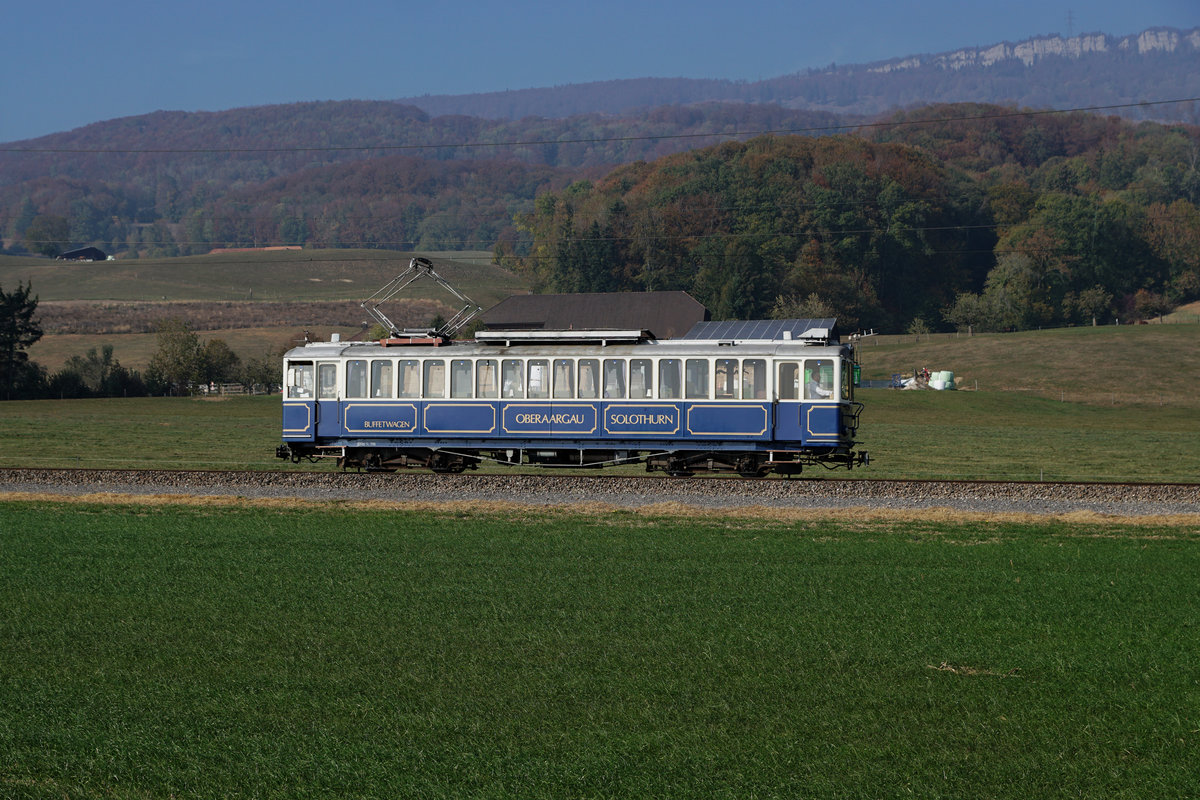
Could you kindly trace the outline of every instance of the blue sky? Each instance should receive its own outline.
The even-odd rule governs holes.
[[[635,77],[684,77],[756,80],[808,69],[1020,40],[1039,35],[1093,32],[1125,35],[1156,26],[1200,27],[1200,3],[1195,0],[1095,0],[1072,3],[1049,0],[879,2],[875,0],[830,0],[821,3],[773,0],[696,0],[686,3],[614,0],[592,3],[509,1],[464,2],[348,0],[339,3],[214,0],[196,3],[131,0],[45,0],[11,4],[0,22],[0,142],[10,142],[106,120],[160,110],[211,111],[247,106],[314,100],[370,99],[496,91]]]

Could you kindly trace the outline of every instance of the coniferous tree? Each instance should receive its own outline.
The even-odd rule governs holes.
[[[37,295],[31,297],[31,284],[23,285],[19,283],[16,291],[6,294],[0,286],[0,396],[7,399],[30,396],[36,393],[41,370],[29,358],[25,351],[42,337],[41,321],[34,318],[38,302]]]

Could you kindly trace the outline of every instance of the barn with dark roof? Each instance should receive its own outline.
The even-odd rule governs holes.
[[[645,330],[662,339],[680,337],[697,323],[709,319],[709,313],[703,305],[683,291],[657,291],[653,292],[549,294],[516,295],[500,302],[482,314],[482,321],[489,330],[603,330],[608,329]]]
[[[93,261],[103,261],[107,259],[107,254],[101,250],[95,247],[85,247],[61,253],[58,257],[58,260]]]

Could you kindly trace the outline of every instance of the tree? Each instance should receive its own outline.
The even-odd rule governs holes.
[[[38,215],[25,231],[25,244],[30,251],[51,257],[56,257],[67,249],[69,244],[69,223],[64,217],[56,215]]]
[[[36,393],[41,372],[37,365],[29,361],[26,349],[38,341],[43,335],[39,320],[34,318],[38,302],[37,296],[30,297],[31,285],[23,285],[19,283],[16,291],[6,294],[0,286],[0,391],[5,399],[30,396]]]
[[[1163,315],[1173,310],[1174,306],[1165,295],[1140,288],[1135,294],[1133,299],[1134,309],[1140,319],[1147,319],[1157,316],[1161,323]]]
[[[774,319],[821,319],[832,318],[836,316],[833,306],[828,303],[815,292],[809,294],[807,298],[802,299],[796,295],[778,296],[772,308],[770,316]]]
[[[280,383],[281,360],[284,349],[278,349],[273,351],[269,351],[258,357],[252,357],[243,362],[239,377],[240,382],[252,391],[255,386],[262,386],[269,394],[273,387]]]
[[[198,336],[193,332],[184,320],[172,319],[160,323],[157,335],[158,348],[152,357],[146,371],[146,386],[153,394],[188,394],[195,382],[200,379],[204,365],[204,352]]]
[[[987,323],[989,314],[984,299],[975,293],[964,292],[957,295],[955,303],[942,311],[943,320],[953,325],[960,331],[965,329],[970,337],[976,328],[982,328]]]
[[[1155,203],[1146,210],[1146,238],[1153,252],[1166,263],[1170,276],[1168,292],[1172,299],[1178,302],[1187,302],[1200,294],[1200,219],[1200,209],[1184,200],[1177,200],[1169,206]]]
[[[98,354],[96,347],[89,349],[85,356],[74,355],[67,359],[63,369],[51,377],[49,383],[49,392],[52,396],[65,397],[94,397],[145,396],[146,390],[140,375],[123,367],[113,356],[113,345],[104,345]]]
[[[1099,285],[1083,290],[1073,297],[1072,304],[1080,316],[1086,319],[1090,318],[1092,326],[1097,326],[1099,318],[1111,309],[1113,298],[1112,294],[1106,291]]]
[[[907,328],[907,333],[914,336],[917,343],[919,343],[921,336],[928,336],[932,331],[928,324],[924,319],[917,317],[911,321]]]
[[[201,379],[206,382],[226,383],[237,380],[240,370],[240,359],[223,339],[211,339],[204,344],[202,352],[202,360]]]

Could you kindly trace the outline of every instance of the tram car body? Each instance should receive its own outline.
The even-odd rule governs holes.
[[[440,472],[459,472],[487,460],[513,465],[594,466],[643,461],[647,468],[684,476],[699,471],[731,471],[747,476],[799,473],[805,465],[848,468],[868,462],[867,453],[854,449],[862,404],[854,400],[856,367],[853,344],[839,342],[833,320],[785,320],[781,321],[700,323],[680,339],[657,340],[640,331],[484,331],[471,342],[450,342],[430,335],[362,343],[335,341],[304,344],[285,353],[283,366],[282,441],[276,455],[290,460],[336,458],[341,467],[374,470],[425,467]]]

